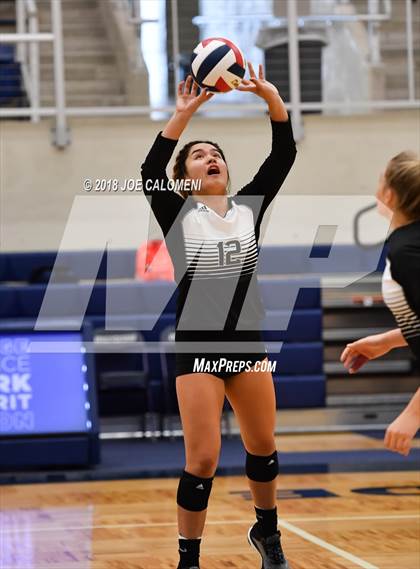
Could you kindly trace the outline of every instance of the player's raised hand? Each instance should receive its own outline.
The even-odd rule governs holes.
[[[203,88],[199,93],[199,87],[190,74],[186,80],[179,83],[178,88],[176,106],[176,111],[178,112],[193,114],[203,103],[212,98],[213,94]]]
[[[240,91],[249,92],[253,93],[267,101],[274,96],[279,96],[277,88],[271,83],[265,79],[263,67],[260,63],[257,77],[251,62],[248,62],[248,67],[250,76],[249,80],[243,78],[241,85],[237,89]]]

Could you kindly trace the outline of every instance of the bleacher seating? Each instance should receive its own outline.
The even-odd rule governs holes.
[[[20,64],[15,61],[15,45],[3,44],[0,47],[0,106],[15,106],[17,107],[25,105],[25,92],[23,88],[22,76]]]
[[[289,407],[317,407],[325,405],[325,378],[323,367],[322,318],[320,281],[311,277],[303,277],[287,280],[259,279],[260,290],[266,311],[266,317],[262,325],[263,334],[271,360],[276,362],[276,369],[273,375],[277,397],[278,408]],[[177,410],[175,390],[173,382],[175,361],[173,348],[169,347],[167,351],[161,351],[161,367],[165,390],[165,403],[167,411],[173,413]],[[167,342],[173,339],[173,327],[163,329],[161,340]],[[286,308],[288,299],[293,298],[298,290],[296,302],[292,302],[293,309],[292,316]],[[301,392],[303,385],[308,388],[303,395]]]
[[[370,273],[376,271],[383,272],[386,252],[382,245],[368,248],[363,248],[352,245],[340,245],[333,248],[329,245],[315,245],[309,252],[308,247],[291,245],[279,247],[271,245],[262,247],[259,259],[259,272],[266,275],[273,274],[299,274],[338,273]],[[333,252],[333,256],[329,254]]]
[[[80,280],[91,279],[103,280],[108,279],[132,279],[135,271],[135,262],[136,250],[113,250],[105,254],[99,251],[78,251],[60,252],[59,256],[54,252],[20,252],[0,253],[0,282],[29,282],[37,270],[42,267],[51,269],[56,262],[55,271],[59,268],[67,270],[68,277],[73,277]],[[258,270],[260,275],[305,275],[316,274],[319,269],[319,260],[327,258],[331,247],[327,246],[315,246],[308,256],[308,248],[303,246],[284,246],[266,245],[261,248]],[[385,251],[381,246],[364,249],[353,245],[334,246],[334,266],[326,264],[322,272],[353,272],[351,273],[377,271],[382,272],[385,264]],[[93,270],[98,264],[99,268],[97,273]],[[106,260],[112,255],[112,263]],[[107,274],[107,265],[109,265],[109,274]],[[64,282],[66,276],[61,273]]]
[[[148,351],[146,367],[140,355],[127,357],[117,353],[96,356],[98,377],[119,369],[126,379],[125,373],[147,369],[147,388],[144,394],[146,409],[156,412],[166,412],[174,409],[176,402],[168,400],[171,390],[162,388],[174,379],[172,365],[163,365],[159,350],[148,350],[148,342],[160,342],[162,335],[175,326],[176,284],[164,281],[144,282],[134,280],[135,250],[122,250],[105,253],[97,251],[69,252],[62,253],[46,252],[0,253],[0,328],[8,330],[18,329],[22,325],[33,326],[41,312],[41,324],[48,324],[50,317],[64,329],[79,329],[83,322],[89,322],[97,333],[110,328],[116,334],[131,331],[140,332],[144,342],[143,351]],[[329,250],[320,248],[309,253],[306,247],[286,247],[266,246],[261,249],[259,268],[260,289],[266,313],[263,329],[263,335],[272,359],[278,361],[274,381],[280,407],[325,406],[325,376],[323,368],[323,344],[321,294],[316,262],[327,257]],[[335,272],[358,272],[382,268],[384,259],[377,250],[356,250],[351,246],[341,246],[338,265],[330,268]],[[138,375],[130,380],[139,387],[142,380]],[[291,318],[287,309],[294,306]]]

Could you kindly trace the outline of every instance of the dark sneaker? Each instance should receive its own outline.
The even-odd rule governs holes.
[[[261,556],[262,560],[262,565],[261,569],[291,569],[283,553],[280,540],[280,532],[278,531],[273,535],[265,538],[261,535],[258,529],[257,523],[249,529],[248,540],[251,546],[255,548]]]

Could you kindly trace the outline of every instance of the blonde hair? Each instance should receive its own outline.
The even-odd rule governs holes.
[[[405,151],[400,153],[391,159],[388,164],[385,173],[385,184],[396,193],[398,203],[397,208],[411,221],[420,220],[420,161],[415,153],[410,151]]]

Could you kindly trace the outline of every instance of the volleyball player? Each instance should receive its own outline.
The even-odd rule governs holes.
[[[386,241],[388,245],[388,254],[382,280],[382,293],[385,302],[395,317],[398,328],[382,334],[372,335],[347,345],[341,356],[341,360],[350,373],[355,373],[369,360],[377,358],[387,353],[394,348],[408,345],[420,364],[420,162],[414,153],[404,152],[391,159],[387,166],[385,173],[381,178],[376,195],[380,214],[388,216],[392,215],[391,232]],[[385,437],[385,444],[387,448],[405,455],[409,454],[411,442],[420,426],[420,388],[405,409],[388,428]]]
[[[205,90],[200,92],[191,77],[179,84],[175,113],[157,137],[142,167],[143,188],[151,200],[151,207],[162,229],[174,264],[178,293],[176,324],[176,389],[183,429],[186,454],[185,468],[180,479],[177,493],[180,561],[177,569],[198,569],[201,539],[205,523],[207,508],[221,445],[220,419],[226,395],[237,417],[246,451],[246,474],[254,502],[257,520],[248,533],[249,542],[261,555],[263,569],[290,569],[282,548],[277,526],[276,483],[279,468],[274,436],[276,413],[275,393],[271,372],[259,371],[259,364],[268,358],[260,331],[264,313],[256,281],[257,247],[262,217],[278,191],[294,162],[296,150],[288,113],[276,88],[265,79],[261,65],[257,76],[249,63],[250,80],[244,80],[238,90],[250,92],[264,99],[268,107],[272,132],[271,152],[251,182],[233,196],[228,195],[229,173],[224,154],[217,143],[206,140],[198,140],[186,144],[176,157],[172,179],[201,181],[201,189],[179,193],[164,190],[168,185],[166,168],[179,139],[192,116],[213,95]],[[203,357],[213,371],[221,361],[230,362],[223,370],[204,372],[195,370],[195,363]],[[163,191],[148,191],[147,180],[158,181]],[[237,345],[249,346],[248,353],[237,351]],[[246,362],[247,369],[238,373],[238,369]]]

